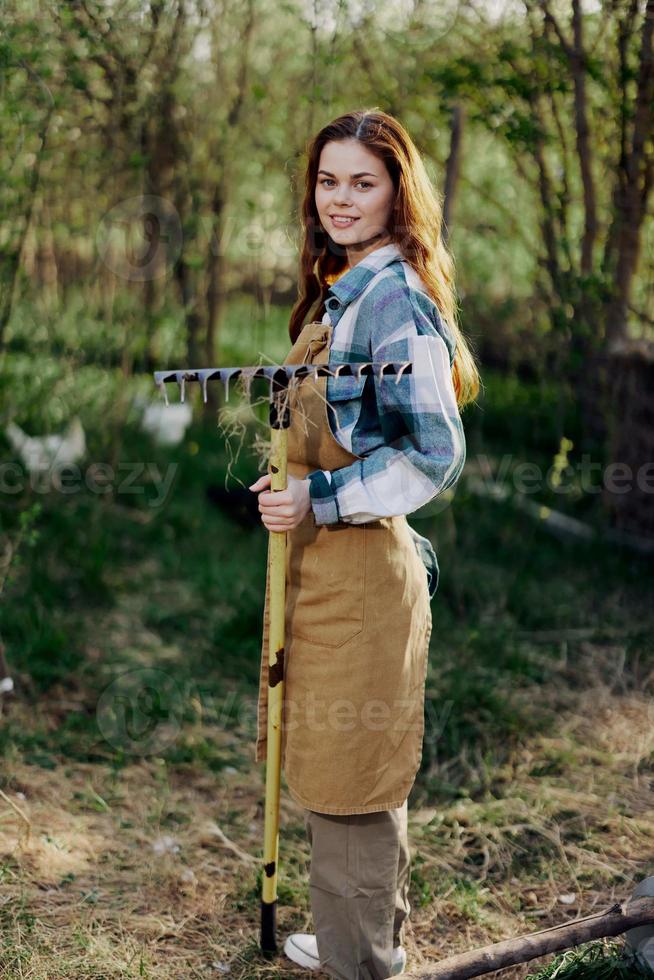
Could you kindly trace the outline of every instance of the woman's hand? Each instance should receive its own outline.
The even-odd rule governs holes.
[[[269,531],[285,532],[295,527],[301,522],[311,509],[309,486],[311,482],[307,479],[300,480],[289,475],[287,479],[287,489],[277,491],[263,490],[271,484],[271,474],[267,473],[262,475],[249,489],[259,493],[258,504],[262,517],[262,521]]]

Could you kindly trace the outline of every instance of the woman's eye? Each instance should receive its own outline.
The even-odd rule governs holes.
[[[330,178],[324,178],[319,182],[323,185],[334,183],[334,181]],[[357,184],[367,188],[372,186],[370,182],[362,181],[358,181]]]

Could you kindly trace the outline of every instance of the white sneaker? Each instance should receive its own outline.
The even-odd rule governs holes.
[[[317,947],[316,935],[296,933],[289,936],[284,945],[284,953],[294,962],[310,970],[320,970],[320,962]],[[399,975],[404,971],[406,964],[406,952],[401,945],[393,949],[392,969],[391,976]]]
[[[391,976],[402,974],[405,970],[407,959],[407,955],[404,947],[398,946],[393,949],[392,969]]]
[[[320,963],[317,950],[317,940],[315,935],[297,933],[289,935],[284,944],[284,952],[291,960],[300,965],[309,969],[320,969]]]

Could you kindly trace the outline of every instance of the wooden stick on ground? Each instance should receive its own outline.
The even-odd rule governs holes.
[[[644,897],[617,904],[605,911],[520,937],[503,941],[450,957],[433,966],[403,974],[404,980],[466,980],[522,963],[543,955],[556,952],[582,944],[594,939],[622,934],[633,927],[654,924],[654,898]]]

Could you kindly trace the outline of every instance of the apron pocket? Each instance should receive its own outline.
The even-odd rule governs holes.
[[[347,524],[315,525],[310,514],[308,519],[289,532],[287,540],[286,629],[291,636],[310,641],[318,646],[339,647],[362,631],[364,620],[366,531],[364,526]]]

